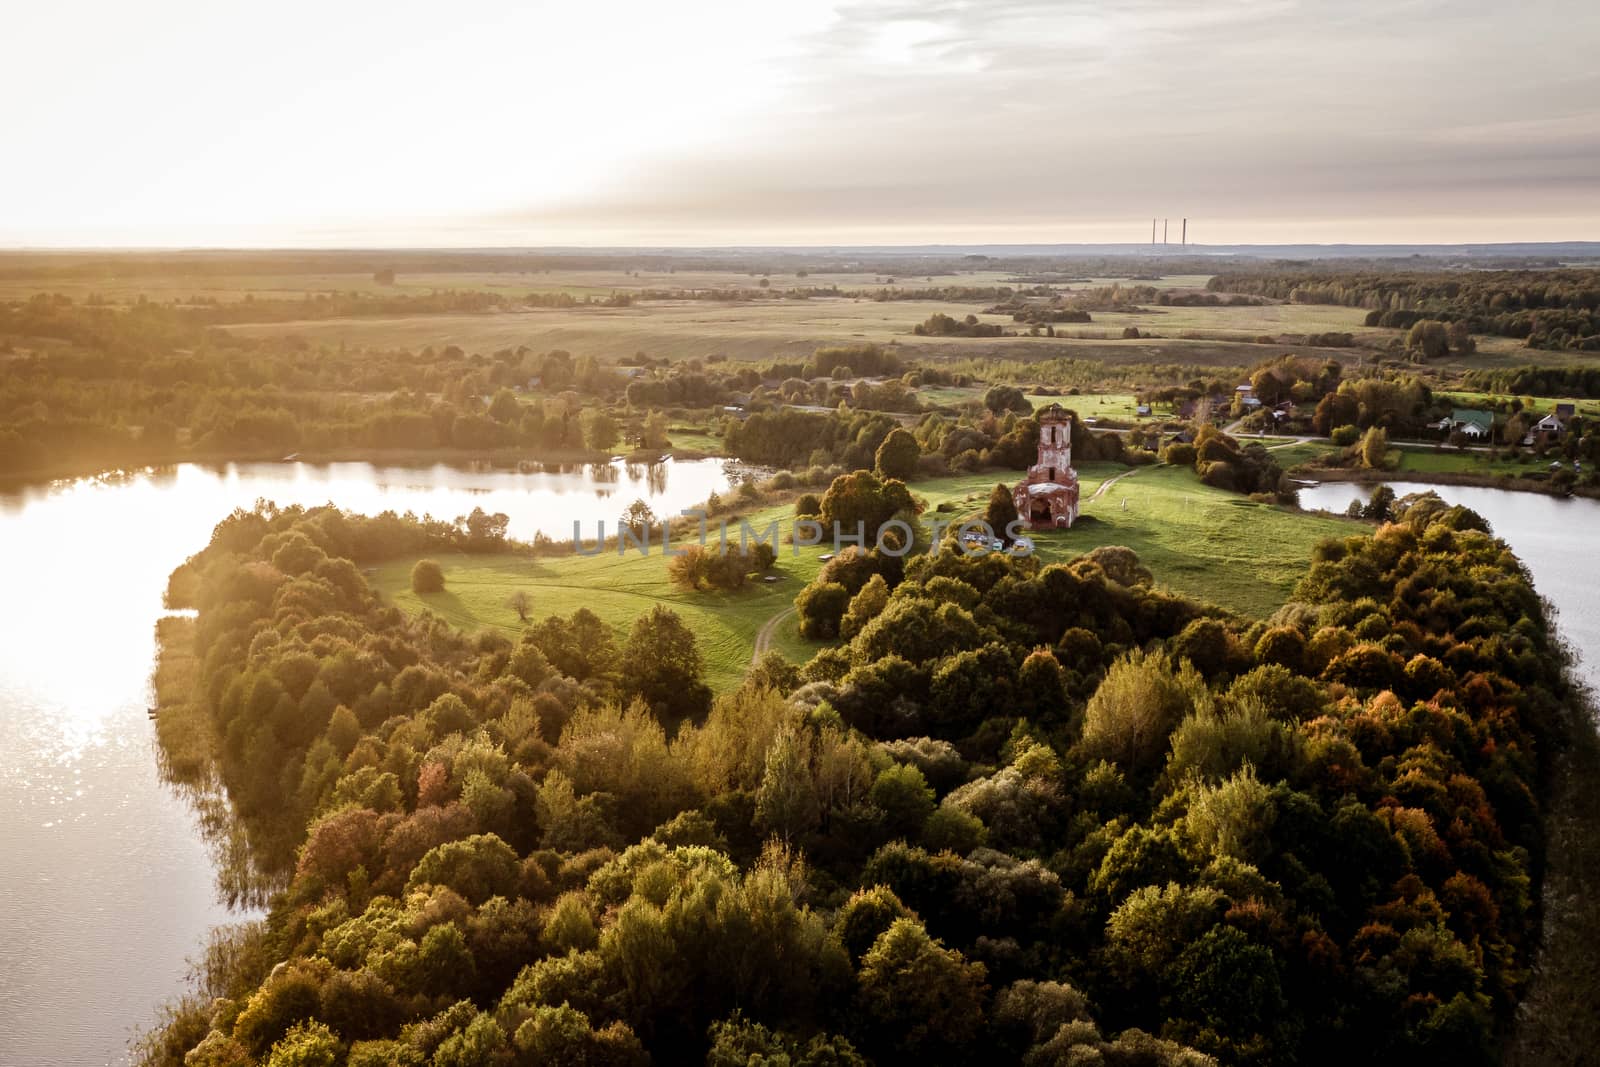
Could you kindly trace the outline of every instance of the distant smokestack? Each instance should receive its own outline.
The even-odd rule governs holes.
[[[1187,221],[1186,217],[1182,221],[1182,243],[1186,248],[1186,227]]]
[[[1162,244],[1165,245],[1168,243],[1168,219],[1162,219]]]
[[[1156,243],[1156,219],[1152,218],[1152,230],[1151,243],[1153,247]]]

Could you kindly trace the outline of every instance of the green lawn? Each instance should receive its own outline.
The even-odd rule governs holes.
[[[1188,470],[1151,465],[1111,485],[1103,496],[1082,505],[1083,520],[1070,531],[1037,535],[1037,548],[1045,560],[1069,559],[1103,545],[1123,545],[1136,551],[1162,587],[1248,615],[1266,616],[1284,603],[1305,571],[1313,544],[1326,537],[1347,535],[1365,528],[1362,524],[1303,513],[1293,509],[1255,503],[1242,496],[1206,487]]]
[[[1503,456],[1491,462],[1488,452],[1445,450],[1429,448],[1391,449],[1390,458],[1396,461],[1395,470],[1431,473],[1457,473],[1462,472],[1518,475],[1547,469],[1549,460],[1540,460],[1525,452],[1520,461]]]
[[[1308,463],[1335,452],[1340,451],[1339,447],[1326,442],[1298,442],[1290,445],[1275,447],[1268,445],[1269,452],[1283,469],[1288,470],[1299,465]]]
[[[1457,407],[1480,409],[1494,409],[1513,400],[1521,400],[1525,411],[1532,412],[1535,418],[1551,413],[1558,404],[1569,403],[1574,405],[1577,414],[1590,417],[1600,416],[1600,400],[1586,398],[1517,396],[1460,390],[1435,390],[1435,397],[1444,400]]]
[[[410,591],[411,558],[380,566],[371,580],[382,595],[410,613],[425,608],[468,633],[490,628],[516,635],[522,628],[507,600],[514,591],[525,590],[534,597],[534,618],[590,608],[624,637],[633,620],[659,603],[679,613],[699,637],[710,684],[721,690],[737,684],[750,660],[756,636],[764,623],[787,609],[800,589],[817,574],[826,545],[799,550],[785,543],[773,572],[782,579],[774,583],[755,581],[736,593],[683,592],[667,581],[666,560],[659,552],[535,559],[519,554],[437,556],[446,573],[446,591],[422,596]],[[1097,462],[1079,468],[1086,520],[1069,532],[1038,534],[1036,547],[1045,561],[1067,560],[1102,545],[1124,545],[1137,551],[1163,587],[1249,615],[1266,615],[1283,603],[1304,571],[1312,545],[1321,538],[1362,529],[1359,524],[1251,502],[1242,497],[1203,486],[1189,470],[1160,467],[1137,468],[1096,500],[1087,500],[1108,479],[1129,469]],[[999,471],[918,482],[912,488],[925,502],[928,516],[951,522],[982,513]],[[801,639],[792,614],[777,627],[772,646],[797,663],[806,661],[821,645]],[[791,507],[777,504],[754,513],[749,520],[756,529],[780,519],[787,534]]]
[[[1285,602],[1307,567],[1312,547],[1322,538],[1366,530],[1364,524],[1253,502],[1240,495],[1207,487],[1189,470],[1158,465],[1131,469],[1110,462],[1079,465],[1082,521],[1070,531],[1034,534],[1037,552],[1048,562],[1070,559],[1103,545],[1123,545],[1136,551],[1162,587],[1251,616],[1266,616]],[[941,520],[955,521],[982,512],[999,472],[919,483],[914,488]],[[1104,481],[1124,474],[1097,499],[1091,499]],[[934,509],[946,501],[955,509],[939,514]]]
[[[700,452],[716,455],[723,453],[723,441],[721,437],[703,429],[696,429],[673,427],[668,432],[670,447],[674,450]]]
[[[495,628],[512,635],[521,631],[518,615],[506,602],[513,592],[525,589],[533,598],[532,616],[566,615],[586,606],[613,627],[622,641],[634,619],[661,603],[680,614],[696,634],[706,660],[708,681],[718,689],[736,686],[749,663],[760,626],[789,607],[796,594],[819,571],[822,547],[800,549],[784,544],[772,573],[781,579],[771,584],[756,579],[737,592],[684,592],[667,579],[666,558],[656,545],[648,556],[633,549],[621,556],[613,549],[596,556],[536,558],[518,554],[436,556],[447,576],[443,593],[420,595],[410,589],[411,558],[381,566],[371,580],[380,593],[409,613],[425,608],[466,632]],[[820,645],[801,638],[792,615],[775,632],[772,646],[796,662],[805,662]],[[785,504],[760,510],[749,518],[756,530],[793,513]],[[730,536],[737,538],[737,525],[731,526]]]

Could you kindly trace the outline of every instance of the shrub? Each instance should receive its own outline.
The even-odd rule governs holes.
[[[425,559],[417,562],[411,571],[411,586],[414,593],[425,594],[442,592],[446,586],[441,565],[433,560]]]
[[[1161,460],[1171,466],[1188,467],[1193,467],[1195,463],[1197,454],[1195,447],[1190,443],[1176,442],[1166,446],[1161,453]]]

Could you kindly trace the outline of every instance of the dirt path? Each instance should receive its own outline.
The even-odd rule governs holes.
[[[1109,478],[1101,483],[1097,489],[1084,503],[1092,502],[1100,498],[1116,483],[1135,474],[1138,468],[1134,468]]]
[[[752,665],[758,662],[770,648],[773,637],[779,627],[787,617],[794,613],[796,609],[792,606],[778,613],[764,623],[756,635],[751,661]]]

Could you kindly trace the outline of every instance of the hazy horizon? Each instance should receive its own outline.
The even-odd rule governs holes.
[[[7,130],[14,164],[0,174],[0,246],[41,248],[310,247],[770,247],[1145,243],[1152,216],[1169,218],[1172,245],[1185,215],[1193,244],[1464,244],[1600,240],[1600,76],[1589,64],[1600,8],[1555,0],[1514,8],[1482,2],[1187,4],[1172,0],[1134,0],[1111,9],[1083,2],[798,3],[779,9],[715,1],[685,6],[622,4],[599,10],[499,3],[468,4],[445,22],[429,4],[356,2],[329,9],[294,0],[268,10],[165,0],[135,10],[67,0],[16,24],[0,87],[27,101]]]

